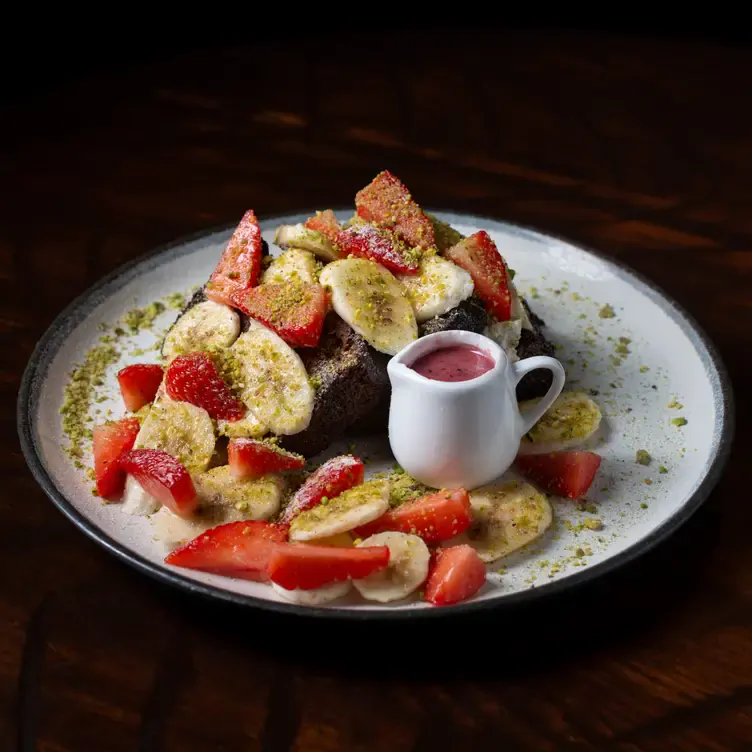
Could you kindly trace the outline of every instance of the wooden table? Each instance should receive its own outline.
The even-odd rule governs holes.
[[[220,223],[234,222],[250,205],[263,214],[352,202],[353,191],[386,166],[401,176],[424,204],[493,215],[569,237],[627,262],[662,286],[694,315],[719,346],[737,388],[737,413],[750,416],[752,321],[752,109],[750,52],[689,43],[533,34],[348,37],[333,50],[323,41],[198,54],[82,83],[16,105],[0,119],[0,304],[2,416],[0,570],[0,749],[26,752],[199,750],[397,752],[445,750],[748,750],[752,734],[752,509],[748,475],[752,433],[743,422],[724,478],[700,513],[668,543],[621,572],[561,600],[497,618],[398,626],[334,625],[289,620],[199,601],[160,585],[113,559],[69,524],[35,485],[18,449],[13,420],[18,379],[37,339],[63,305],[112,268],[169,240]]]

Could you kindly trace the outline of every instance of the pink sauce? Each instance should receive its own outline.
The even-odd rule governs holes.
[[[484,351],[468,345],[454,345],[432,351],[418,358],[410,367],[419,374],[428,379],[446,382],[460,382],[474,379],[491,370],[494,366],[494,360]]]

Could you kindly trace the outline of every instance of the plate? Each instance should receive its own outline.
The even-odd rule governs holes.
[[[719,477],[729,453],[733,431],[731,387],[718,354],[694,321],[659,289],[629,269],[560,239],[499,221],[469,215],[434,212],[466,235],[483,228],[490,233],[516,275],[518,290],[546,322],[549,339],[558,344],[557,355],[567,370],[567,388],[589,390],[603,410],[605,427],[591,445],[604,459],[585,507],[554,499],[556,521],[544,537],[529,548],[495,564],[482,591],[471,601],[448,608],[435,608],[416,599],[384,605],[350,599],[315,608],[283,603],[269,586],[167,567],[149,519],[124,515],[115,504],[104,504],[91,494],[91,482],[66,454],[59,413],[69,372],[103,336],[101,324],[112,325],[128,311],[205,283],[233,229],[226,228],[179,241],[117,270],[86,292],[61,313],[38,343],[24,374],[18,400],[18,425],[22,448],[31,471],[48,496],[71,521],[106,549],[149,575],[198,594],[255,607],[319,617],[375,618],[428,617],[506,607],[541,598],[600,576],[642,554],[681,525],[700,506]],[[126,363],[149,361],[148,352],[177,315],[167,306],[150,329],[124,339],[127,353],[107,370],[97,410],[122,414],[115,372]],[[366,460],[369,474],[389,468],[393,462],[385,436],[357,437],[355,451]],[[260,224],[270,246],[276,226],[300,221],[311,214],[268,218]],[[352,438],[330,448],[321,458],[352,450]],[[652,459],[648,466],[636,462],[636,451],[645,449]],[[337,212],[343,220],[351,212]]]

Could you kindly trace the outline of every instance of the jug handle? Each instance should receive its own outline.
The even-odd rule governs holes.
[[[554,358],[546,356],[534,356],[512,364],[515,381],[515,387],[524,376],[531,371],[541,368],[551,371],[553,378],[552,383],[546,394],[536,406],[522,416],[523,424],[521,433],[522,437],[531,430],[560,394],[564,386],[565,380],[565,371],[560,362]]]

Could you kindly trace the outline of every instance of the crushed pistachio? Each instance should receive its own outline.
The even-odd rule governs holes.
[[[582,524],[584,529],[595,530],[601,530],[603,527],[602,519],[598,518],[586,518]]]
[[[156,319],[165,309],[165,305],[158,300],[142,308],[135,308],[125,314],[121,320],[124,326],[128,328],[131,334],[136,334],[142,329],[150,329]]]
[[[637,464],[645,465],[645,466],[649,465],[651,461],[651,457],[649,453],[645,450],[639,449],[636,453],[636,458],[635,460]]]
[[[671,423],[677,427],[681,427],[686,426],[688,422],[686,418],[682,417],[680,417],[672,419]]]
[[[599,311],[599,318],[613,318],[617,316],[613,308],[610,304],[605,304]]]
[[[643,503],[640,504],[640,508],[642,509],[646,509],[648,508],[648,504],[647,504],[643,502]]]
[[[663,465],[662,465],[658,467],[659,473],[664,474],[668,473],[668,469]]]
[[[677,398],[673,398],[667,407],[670,409],[682,409],[684,406],[675,399]]]
[[[182,310],[186,304],[186,298],[182,293],[176,292],[169,295],[164,299],[168,307],[169,307],[175,310]]]

